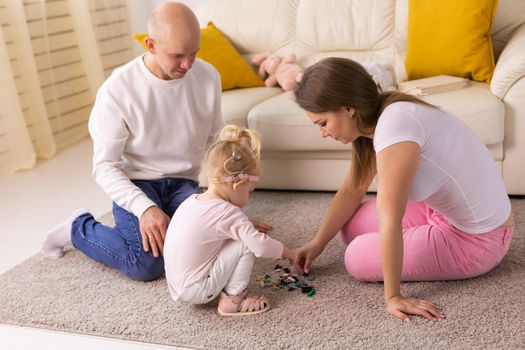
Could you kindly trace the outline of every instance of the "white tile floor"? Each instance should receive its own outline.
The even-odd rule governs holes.
[[[75,209],[81,207],[86,208],[97,217],[111,210],[111,200],[97,185],[91,177],[92,144],[89,139],[80,143],[60,152],[52,160],[40,161],[34,169],[9,176],[0,177],[0,273],[5,272],[33,255],[38,253],[46,231],[63,220]],[[0,349],[6,350],[47,349],[59,350],[64,349],[97,349],[130,350],[177,349],[170,347],[166,347],[142,343],[120,341],[112,339],[56,332],[4,325],[0,325]]]

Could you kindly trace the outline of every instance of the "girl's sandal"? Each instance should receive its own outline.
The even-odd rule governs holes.
[[[222,316],[242,316],[259,314],[270,309],[270,305],[267,299],[263,296],[255,296],[249,295],[247,291],[244,291],[236,296],[229,296],[225,293],[221,291],[218,308],[218,313]]]

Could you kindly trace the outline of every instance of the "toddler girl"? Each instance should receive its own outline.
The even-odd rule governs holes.
[[[256,132],[230,125],[225,127],[220,134],[219,141],[210,147],[204,159],[204,169],[208,177],[209,186],[206,192],[193,195],[183,202],[174,215],[168,227],[164,250],[166,277],[172,298],[176,301],[198,304],[208,303],[219,296],[218,313],[224,316],[236,316],[258,314],[268,310],[271,306],[265,297],[251,295],[245,290],[249,282],[255,256],[277,259],[282,258],[293,259],[293,254],[285,245],[256,230],[245,214],[240,209],[247,204],[249,196],[259,178],[260,168],[260,140]]]

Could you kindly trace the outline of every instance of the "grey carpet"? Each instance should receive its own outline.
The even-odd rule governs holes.
[[[216,302],[202,306],[176,304],[170,299],[164,278],[148,283],[131,281],[113,270],[90,260],[75,250],[68,252],[64,258],[53,261],[36,256],[0,276],[0,323],[4,323],[194,348],[219,349],[351,349],[472,349],[525,349],[525,200],[513,199],[512,203],[518,226],[508,255],[496,269],[482,277],[463,281],[405,283],[402,288],[405,294],[429,299],[438,304],[447,315],[447,319],[433,323],[417,317],[410,323],[400,322],[385,312],[382,302],[382,283],[359,283],[346,275],[342,261],[344,246],[338,239],[334,240],[316,262],[314,273],[317,295],[308,299],[304,294],[284,290],[264,289],[274,307],[270,311],[257,316],[236,318],[221,318],[216,313]],[[250,217],[262,219],[274,225],[273,236],[294,247],[306,242],[315,232],[332,196],[328,193],[264,192],[255,192],[247,211]],[[257,260],[253,276],[270,271],[276,262]],[[256,289],[254,277],[251,289]]]

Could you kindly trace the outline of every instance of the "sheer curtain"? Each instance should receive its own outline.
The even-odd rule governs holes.
[[[66,147],[88,136],[87,122],[97,89],[112,70],[133,58],[134,44],[128,23],[128,14],[125,0],[0,0],[0,130],[0,175],[11,174],[19,170],[34,167],[37,158],[48,158],[53,156],[58,149]]]

